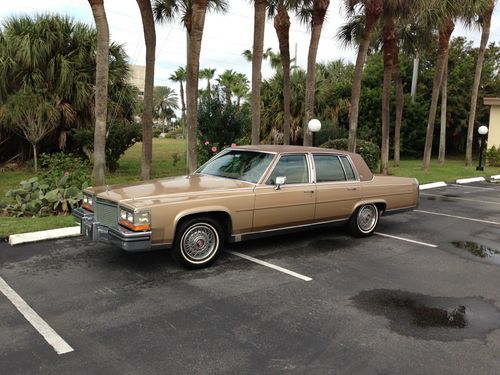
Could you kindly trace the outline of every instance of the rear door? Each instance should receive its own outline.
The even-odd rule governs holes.
[[[303,153],[299,154],[287,154],[281,155],[274,168],[263,183],[255,188],[255,206],[253,226],[253,231],[262,231],[307,224],[311,223],[314,219],[315,203],[315,186],[312,182],[310,161],[307,154]],[[286,183],[277,190],[275,185],[277,177],[286,177]]]
[[[316,198],[315,221],[319,222],[345,219],[350,217],[356,203],[360,197],[360,183],[355,173],[351,163],[348,157],[343,155],[327,154],[313,154],[316,188]]]

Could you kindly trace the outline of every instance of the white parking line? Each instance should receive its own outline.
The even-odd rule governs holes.
[[[0,290],[26,319],[44,338],[54,349],[59,354],[64,354],[75,350],[55,332],[32,308],[8,285],[3,278],[0,277]]]
[[[378,232],[374,232],[374,234],[381,236],[399,240],[408,242],[425,246],[435,248],[439,247],[436,245],[419,241],[409,239],[401,237],[390,235]]]
[[[468,201],[475,202],[500,205],[500,202],[491,201],[487,201],[475,199],[458,197],[449,197],[444,195],[436,194],[424,193],[419,194],[422,196],[428,196],[441,197],[445,199],[458,200]]]
[[[449,217],[454,218],[471,221],[484,223],[496,225],[500,225],[500,222],[490,221],[478,219],[476,219],[460,216],[446,214],[434,212],[419,210],[414,210],[414,212],[418,212],[423,213],[435,215]]]
[[[305,276],[295,272],[267,262],[257,259],[241,253],[232,251],[226,251],[231,254],[245,259],[253,262],[273,269],[284,273],[295,277],[305,281],[312,281],[313,279],[307,276]]]

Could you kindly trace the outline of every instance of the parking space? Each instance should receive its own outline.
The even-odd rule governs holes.
[[[175,265],[165,251],[132,255],[102,244],[91,244],[79,238],[58,240],[12,247],[0,243],[0,277],[73,351],[58,352],[4,293],[0,294],[0,374],[50,373],[114,373],[127,374],[180,373],[199,374],[222,373],[311,373],[315,374],[436,373],[496,374],[500,365],[500,258],[500,184],[483,182],[422,191],[418,211],[382,218],[376,236],[360,239],[351,238],[342,228],[323,229],[229,245],[216,264],[209,269],[186,271]]]

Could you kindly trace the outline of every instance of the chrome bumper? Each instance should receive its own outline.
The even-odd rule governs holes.
[[[126,251],[132,252],[147,251],[151,249],[151,239],[152,235],[151,231],[141,232],[135,232],[121,227],[115,228],[111,228],[101,224],[95,220],[94,213],[81,208],[73,209],[73,216],[79,220],[80,224],[80,233],[90,240],[106,242],[110,243]]]

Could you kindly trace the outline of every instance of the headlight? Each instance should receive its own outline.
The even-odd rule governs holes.
[[[83,208],[89,211],[93,211],[93,196],[92,196],[85,193],[83,195],[83,199],[82,206]]]
[[[151,229],[150,216],[150,212],[148,211],[135,212],[135,213],[125,209],[121,208],[120,211],[120,215],[119,224],[129,229],[136,231],[145,231]]]

